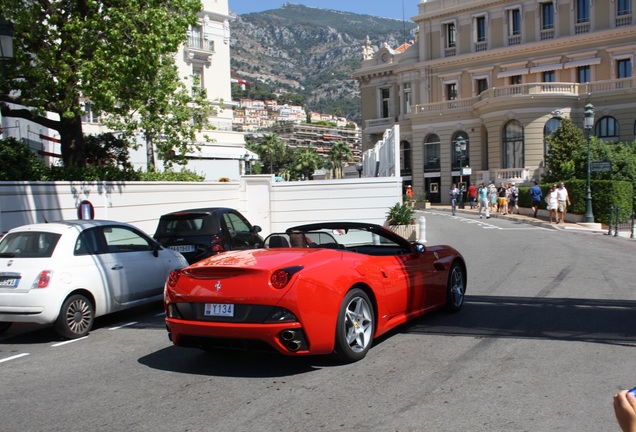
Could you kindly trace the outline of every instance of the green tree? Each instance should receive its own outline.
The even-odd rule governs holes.
[[[185,40],[188,26],[196,23],[198,13],[202,7],[200,0],[165,0],[161,2],[150,2],[143,0],[131,0],[124,2],[112,2],[107,0],[58,2],[24,2],[20,0],[0,0],[0,15],[14,25],[14,61],[7,65],[0,79],[0,101],[5,102],[2,108],[2,116],[25,118],[60,133],[63,162],[67,165],[83,166],[85,162],[85,146],[81,120],[83,112],[82,100],[89,101],[92,109],[97,115],[108,113],[125,115],[146,104],[150,96],[161,91],[148,88],[164,82],[157,77],[165,71],[167,57],[171,57]],[[60,119],[47,119],[46,112],[58,114]],[[9,107],[6,102],[22,105],[27,109]]]
[[[258,154],[262,164],[267,164],[269,165],[265,171],[265,173],[271,174],[275,174],[275,161],[279,160],[285,156],[285,145],[276,134],[266,134],[257,143],[252,145],[251,150]]]
[[[322,167],[322,161],[320,156],[314,148],[306,147],[295,152],[292,167],[292,179],[299,179],[302,175],[306,179],[313,179],[313,175],[314,171]]]
[[[329,152],[328,158],[331,163],[332,174],[332,178],[343,178],[343,161],[347,161],[349,162],[353,160],[353,153],[349,145],[344,141],[337,141],[332,147]]]
[[[543,177],[543,181],[548,183],[552,182],[565,181],[570,179],[577,178],[576,160],[579,158],[583,151],[587,152],[586,142],[581,129],[575,126],[569,118],[563,118],[559,127],[546,140],[548,151],[545,159],[546,163],[546,169]]]
[[[40,180],[46,169],[43,163],[29,147],[24,141],[19,141],[14,138],[9,138],[5,140],[0,140],[0,180],[5,181],[25,181]]]

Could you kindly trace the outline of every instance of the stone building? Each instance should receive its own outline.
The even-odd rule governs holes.
[[[419,26],[417,40],[405,50],[365,47],[362,65],[354,74],[360,85],[362,104],[362,150],[372,148],[388,127],[400,125],[401,172],[406,184],[412,184],[417,195],[425,192],[431,202],[449,202],[448,190],[453,182],[479,182],[483,181],[528,183],[533,179],[539,180],[545,168],[545,138],[558,127],[561,118],[568,117],[583,129],[585,104],[592,103],[595,111],[594,135],[607,141],[633,142],[636,130],[636,82],[633,72],[636,49],[635,0],[420,0],[418,14],[411,19]]]

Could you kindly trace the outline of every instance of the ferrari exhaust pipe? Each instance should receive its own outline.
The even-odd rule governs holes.
[[[301,342],[297,340],[292,340],[294,341],[288,341],[286,345],[288,349],[292,352],[294,352],[298,351],[301,345]]]
[[[296,332],[292,330],[285,330],[281,333],[281,337],[283,340],[288,342],[293,340],[296,336]]]

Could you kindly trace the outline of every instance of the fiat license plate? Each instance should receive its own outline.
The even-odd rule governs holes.
[[[13,288],[18,286],[20,278],[16,278],[0,277],[0,287],[9,287]]]
[[[208,316],[234,317],[234,304],[205,304],[204,315]]]

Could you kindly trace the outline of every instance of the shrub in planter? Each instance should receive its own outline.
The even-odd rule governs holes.
[[[389,226],[404,225],[410,225],[415,223],[414,217],[415,209],[407,204],[397,203],[391,207],[387,213],[387,221]]]

